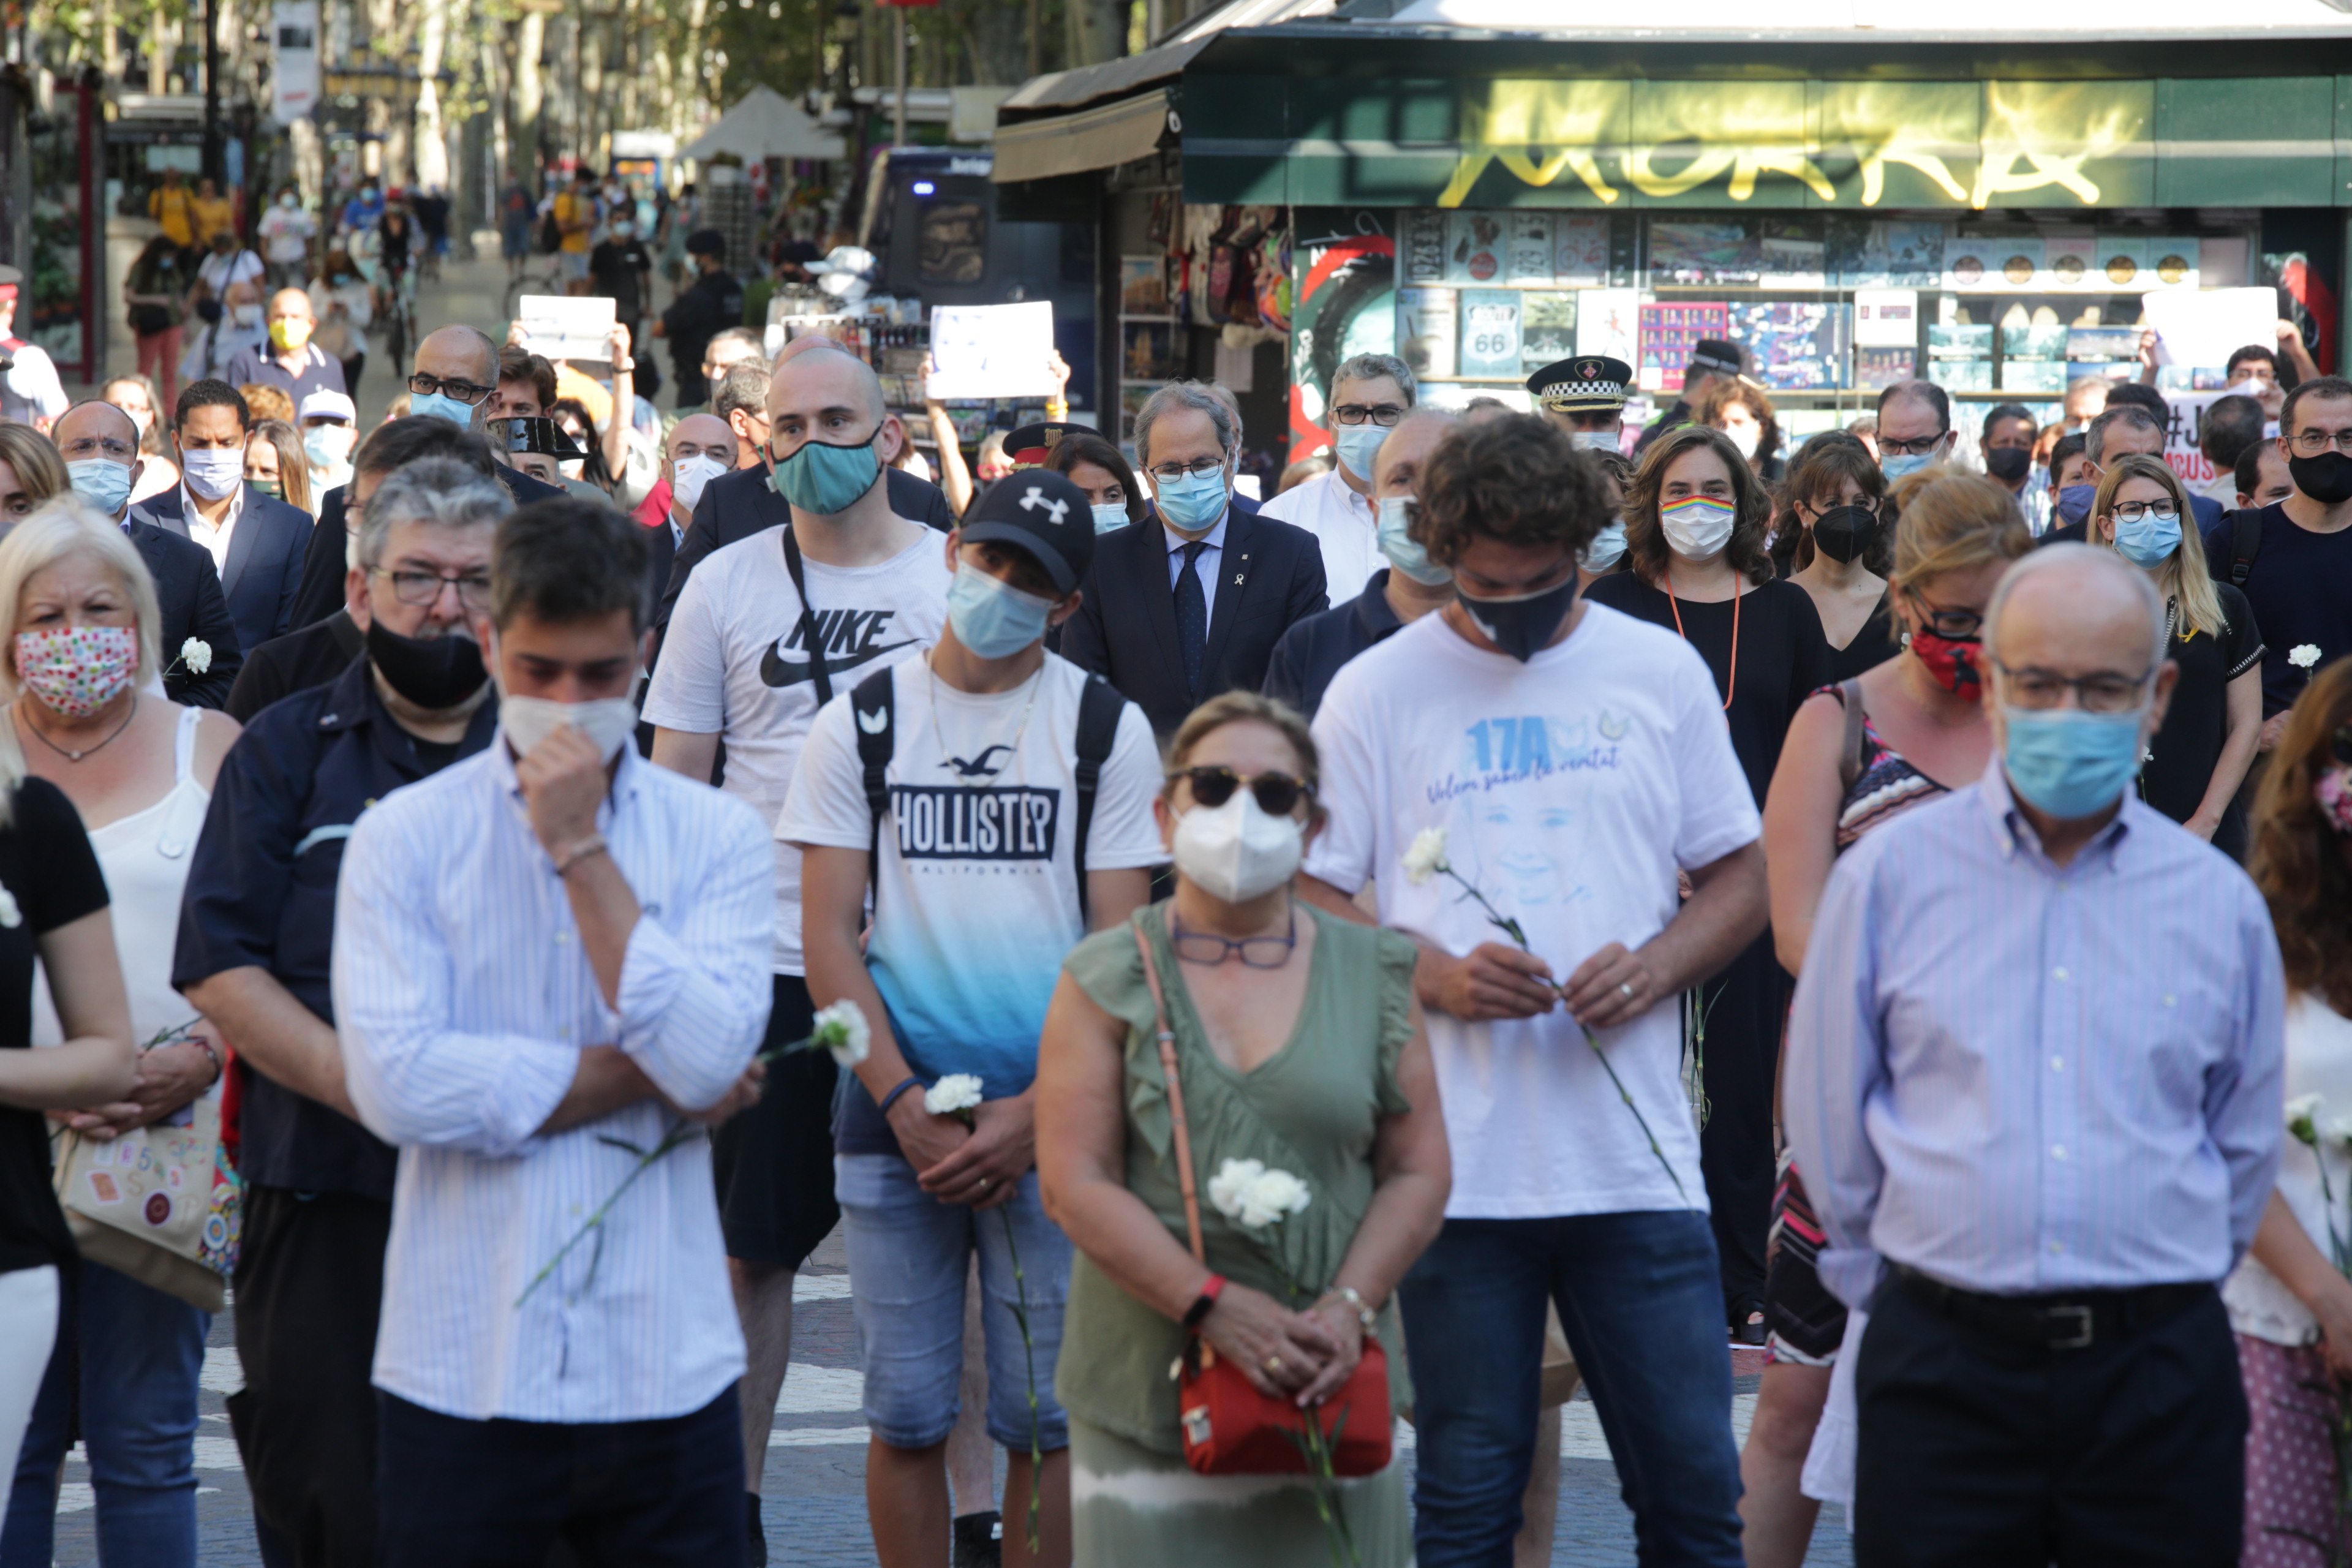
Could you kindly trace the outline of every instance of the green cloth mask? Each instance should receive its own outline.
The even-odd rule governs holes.
[[[770,484],[776,493],[802,510],[819,515],[834,515],[849,509],[872,488],[879,472],[879,460],[873,448],[874,436],[856,445],[835,445],[810,439],[782,461],[774,460],[772,450]]]

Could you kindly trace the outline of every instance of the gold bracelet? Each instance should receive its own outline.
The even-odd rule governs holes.
[[[1377,1315],[1366,1303],[1359,1292],[1351,1287],[1335,1287],[1328,1294],[1352,1307],[1365,1333],[1370,1334],[1376,1331]]]
[[[559,878],[565,877],[575,866],[593,857],[608,851],[607,840],[601,835],[593,834],[569,847],[554,862],[554,869]]]

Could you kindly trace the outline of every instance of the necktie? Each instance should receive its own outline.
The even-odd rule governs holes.
[[[1180,649],[1189,692],[1197,698],[1200,691],[1205,649],[1208,619],[1205,591],[1197,571],[1199,557],[1207,547],[1205,540],[1182,545],[1182,559],[1174,587],[1175,610]]]

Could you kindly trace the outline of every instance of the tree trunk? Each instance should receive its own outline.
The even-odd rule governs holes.
[[[1070,67],[1106,62],[1126,53],[1128,8],[1120,0],[1068,0],[1066,8],[1066,37]]]
[[[418,67],[422,79],[415,115],[415,146],[414,155],[415,183],[421,187],[441,187],[446,191],[451,184],[436,79],[442,68],[446,37],[448,0],[419,0],[420,47]]]
[[[535,9],[525,12],[515,36],[510,117],[512,128],[509,153],[511,176],[535,190],[540,188],[543,134],[544,90],[541,65],[545,44],[545,15]]]

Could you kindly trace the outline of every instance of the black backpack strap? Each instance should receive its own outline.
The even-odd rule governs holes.
[[[1076,729],[1076,816],[1073,843],[1073,863],[1082,921],[1088,918],[1087,847],[1102,768],[1113,750],[1127,700],[1101,676],[1089,676],[1083,689]]]
[[[882,822],[889,808],[887,771],[894,752],[894,687],[892,668],[886,668],[866,676],[852,691],[852,706],[864,790],[869,808],[869,887],[878,894],[879,837]]]
[[[792,525],[788,521],[780,529],[786,567],[801,606],[801,629],[811,664],[812,683],[820,707],[831,700],[833,690],[820,628],[808,598],[803,564]],[[887,714],[888,699],[886,694],[884,700]],[[887,748],[883,754],[887,763],[888,752]]]
[[[2263,529],[2261,508],[2248,508],[2234,512],[2231,518],[2231,550],[2230,580],[2236,586],[2243,588],[2261,546]]]

